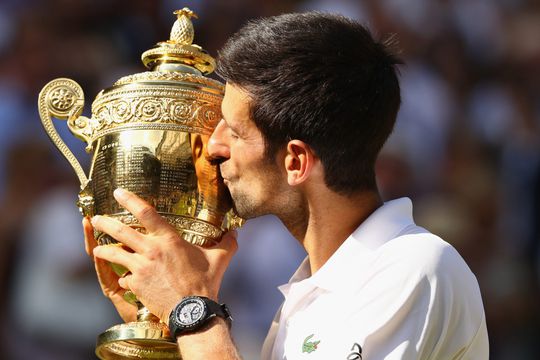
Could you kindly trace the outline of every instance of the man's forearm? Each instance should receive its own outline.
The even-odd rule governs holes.
[[[228,360],[240,360],[241,358],[233,342],[227,323],[222,318],[216,318],[203,330],[193,333],[182,335],[177,338],[180,353],[183,360],[213,359]]]

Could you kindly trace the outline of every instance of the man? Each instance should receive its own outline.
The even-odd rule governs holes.
[[[306,250],[308,256],[288,284],[281,287],[285,300],[272,325],[262,353],[264,359],[488,359],[486,324],[478,284],[464,261],[450,245],[413,223],[411,202],[406,198],[383,204],[376,187],[374,165],[377,154],[392,130],[400,102],[400,91],[395,67],[399,60],[357,23],[342,17],[318,13],[283,15],[250,23],[231,38],[220,54],[218,70],[227,83],[222,108],[223,118],[217,126],[208,144],[209,155],[220,164],[221,172],[240,216],[250,218],[266,214],[276,214]],[[129,252],[119,247],[95,247],[90,224],[85,220],[88,250],[93,250],[103,290],[126,320],[133,320],[135,310],[120,297],[124,289],[131,289],[150,311],[167,324],[171,313],[180,315],[185,296],[201,296],[217,301],[222,277],[237,247],[234,233],[226,234],[220,244],[210,249],[202,249],[183,242],[172,228],[148,205],[131,193],[118,189],[115,195],[120,204],[134,214],[147,229],[146,235],[105,217],[93,217],[94,227],[111,235],[134,251]],[[189,331],[179,331],[177,340],[183,359],[239,359],[223,313]],[[132,273],[118,280],[104,265],[104,260],[124,265]]]

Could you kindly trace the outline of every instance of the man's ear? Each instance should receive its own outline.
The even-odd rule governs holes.
[[[303,141],[294,139],[288,142],[287,147],[287,152],[285,158],[285,168],[287,172],[287,179],[290,186],[298,185],[304,182],[308,179],[312,172],[316,157],[312,148]]]

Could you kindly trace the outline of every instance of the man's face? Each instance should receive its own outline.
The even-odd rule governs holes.
[[[222,104],[223,119],[219,122],[208,143],[208,153],[213,158],[222,159],[220,166],[222,176],[225,184],[229,189],[238,215],[246,219],[274,212],[273,207],[279,195],[279,189],[284,180],[277,163],[277,159],[268,159],[265,155],[265,143],[262,135],[250,117],[250,99],[247,93],[234,85],[226,84],[225,95]]]

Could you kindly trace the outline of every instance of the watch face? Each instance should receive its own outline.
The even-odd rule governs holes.
[[[177,313],[177,318],[180,324],[187,326],[192,325],[196,323],[201,320],[204,316],[206,311],[206,306],[204,302],[200,299],[196,298],[188,298],[184,300],[182,305]]]

